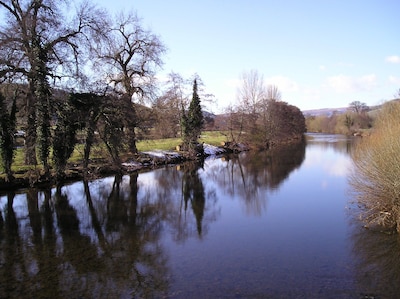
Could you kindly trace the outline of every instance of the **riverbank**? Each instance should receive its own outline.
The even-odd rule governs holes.
[[[120,166],[113,165],[109,159],[101,158],[91,159],[86,172],[82,163],[68,163],[66,171],[62,183],[66,183],[76,181],[83,179],[91,180],[109,175],[120,174],[128,174],[137,171],[143,171],[161,167],[166,165],[182,163],[188,161],[193,161],[206,158],[210,156],[215,156],[237,152],[246,151],[250,148],[242,144],[236,144],[235,147],[229,146],[225,146],[219,147],[208,144],[203,144],[204,151],[204,155],[200,157],[194,157],[185,152],[180,151],[162,150],[156,150],[140,152],[134,156],[124,157]],[[12,181],[8,182],[3,178],[0,178],[0,192],[17,190],[31,187],[35,187],[39,188],[44,187],[55,186],[57,183],[55,175],[48,177],[44,177],[39,167],[27,170],[16,172]]]

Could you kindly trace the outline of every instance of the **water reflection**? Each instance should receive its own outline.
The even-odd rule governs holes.
[[[250,152],[218,159],[205,160],[204,164],[189,163],[148,172],[105,178],[91,182],[85,181],[46,190],[29,189],[21,193],[10,193],[0,198],[0,298],[124,298],[252,297],[322,298],[363,298],[368,295],[385,298],[400,292],[398,286],[389,284],[399,279],[400,260],[397,240],[391,236],[371,234],[363,230],[354,230],[350,239],[346,239],[348,231],[343,215],[346,202],[343,192],[346,185],[347,144],[339,137],[337,146],[330,136],[323,137],[321,143],[315,139],[307,144],[300,144],[270,152]],[[318,187],[321,181],[326,181],[325,188]],[[354,249],[352,254],[348,249],[351,245]]]
[[[353,228],[352,239],[353,251],[355,262],[356,281],[360,290],[373,298],[397,298],[400,293],[400,286],[398,283],[400,280],[400,238],[396,235],[389,235],[379,232],[364,229],[358,224]]]
[[[11,193],[0,199],[0,278],[2,282],[0,289],[0,297],[30,297],[63,298],[94,297],[151,298],[165,296],[169,289],[170,277],[168,266],[168,256],[163,247],[161,240],[163,232],[169,231],[177,242],[184,242],[191,237],[201,239],[207,234],[210,223],[216,220],[220,212],[216,205],[217,201],[215,189],[204,187],[202,175],[204,171],[202,164],[188,163],[175,168],[171,167],[147,173],[111,177],[92,182],[85,181],[66,186],[58,186],[54,189],[43,190],[31,189],[22,194]]]
[[[183,243],[189,238],[195,238],[202,239],[208,232],[210,224],[216,220],[220,213],[220,209],[217,205],[217,200],[215,189],[211,186],[205,186],[203,179],[205,171],[203,163],[188,162],[173,168],[170,167],[162,170],[159,170],[147,175],[151,181],[149,182],[146,177],[141,181],[144,186],[147,200],[151,200],[157,203],[165,223],[173,237],[173,240],[179,243]]]
[[[283,148],[276,149],[268,151],[252,152],[246,152],[239,155],[241,156],[231,156],[224,158],[225,163],[216,163],[209,167],[207,172],[210,180],[214,181],[232,197],[238,197],[244,201],[246,212],[252,215],[261,215],[266,208],[267,199],[266,195],[270,192],[278,191],[279,187],[288,177],[291,172],[300,167],[304,160],[305,156],[305,141],[297,144],[288,145]]]
[[[192,164],[186,164],[184,169],[184,173],[182,181],[182,190],[184,205],[185,215],[187,210],[189,201],[193,212],[194,216],[195,214],[197,232],[200,238],[202,235],[202,223],[204,215],[205,204],[205,200],[204,187],[202,181],[199,176],[198,169],[195,164],[191,163]]]
[[[314,133],[306,133],[306,139],[307,145],[312,146],[316,146],[323,149],[332,149],[337,152],[347,154],[351,154],[352,145],[357,138],[349,137],[345,135],[332,134]]]
[[[160,242],[162,228],[160,214],[152,212],[153,208],[144,204],[137,211],[137,173],[129,179],[130,193],[121,192],[121,177],[114,178],[110,192],[106,192],[106,188],[98,188],[97,184],[85,182],[66,187],[59,186],[54,190],[39,191],[32,189],[25,194],[20,194],[16,200],[12,192],[2,200],[0,252],[0,298],[7,298],[87,298],[129,298],[133,297],[150,298],[162,296],[167,292],[169,283],[168,276],[167,257]],[[86,201],[81,201],[82,197],[86,197]],[[83,193],[75,192],[82,189]]]

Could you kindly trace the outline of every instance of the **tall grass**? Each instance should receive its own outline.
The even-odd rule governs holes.
[[[350,184],[357,200],[362,210],[362,217],[368,226],[373,226],[377,225],[382,227],[395,229],[400,232],[400,102],[389,102],[383,106],[376,120],[374,129],[370,136],[364,138],[357,146],[353,154],[354,170],[350,177]]]

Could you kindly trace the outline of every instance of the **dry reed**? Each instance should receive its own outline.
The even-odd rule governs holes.
[[[354,169],[350,177],[350,183],[353,192],[362,211],[362,218],[368,227],[377,226],[389,229],[395,229],[400,232],[400,102],[389,102],[383,106],[375,123],[374,129],[370,136],[364,138],[357,145],[353,153]]]

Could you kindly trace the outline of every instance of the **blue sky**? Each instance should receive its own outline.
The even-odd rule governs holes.
[[[182,0],[138,0],[134,1],[118,0],[98,0],[98,4],[113,12],[134,10],[143,20],[143,25],[158,34],[168,49],[164,58],[164,69],[159,73],[160,78],[172,71],[179,73],[186,78],[197,72],[204,82],[207,92],[214,94],[218,105],[213,107],[214,112],[222,111],[229,103],[235,104],[240,74],[244,71],[254,69],[264,76],[265,85],[274,84],[281,90],[283,100],[302,109],[331,108],[346,107],[351,101],[360,101],[372,106],[393,98],[400,88],[400,20],[399,16],[400,0],[314,0],[281,0],[277,1],[261,0],[204,0],[200,1]]]

